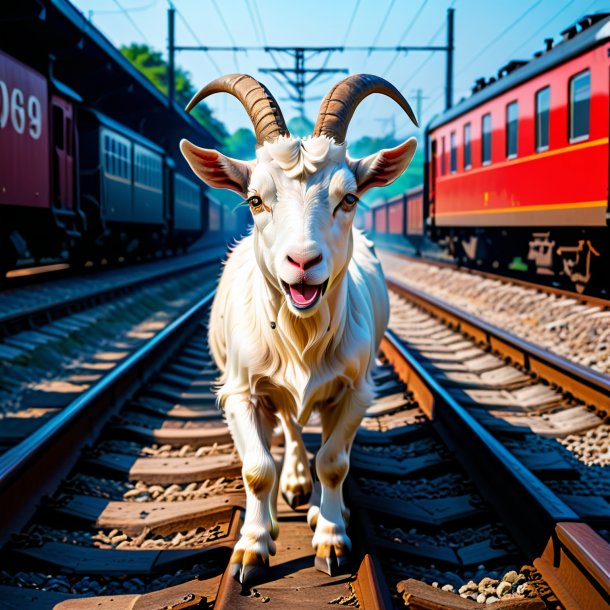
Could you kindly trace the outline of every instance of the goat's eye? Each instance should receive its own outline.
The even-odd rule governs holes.
[[[259,195],[255,195],[248,198],[248,201],[252,211],[255,214],[261,212],[265,207],[262,199]]]
[[[351,193],[347,193],[343,198],[340,203],[338,207],[341,207],[345,211],[351,211],[356,205],[358,201],[358,197]]]

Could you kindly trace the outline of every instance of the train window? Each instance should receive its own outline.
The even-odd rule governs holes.
[[[445,139],[444,135],[441,139],[441,170],[440,172],[442,176],[444,176],[446,172],[446,154],[445,143]]]
[[[467,122],[464,126],[464,151],[463,149],[464,157],[464,170],[472,168],[471,142],[471,124]]]
[[[131,162],[130,158],[131,150],[127,140],[124,141],[117,136],[115,136],[110,133],[107,133],[102,137],[104,170],[107,175],[122,178],[129,180],[131,171]]]
[[[482,144],[481,148],[482,154],[482,164],[489,164],[491,161],[491,141],[492,137],[491,128],[491,114],[487,113],[482,118]]]
[[[138,185],[160,190],[162,189],[161,159],[152,153],[137,148],[135,153],[134,180]]]
[[[456,132],[451,132],[450,137],[450,169],[451,173],[457,173],[457,153],[456,136]]]
[[[550,104],[550,87],[546,87],[536,93],[536,108],[535,131],[535,135],[536,151],[543,151],[548,149],[549,145]]]
[[[518,148],[518,102],[514,101],[506,106],[506,154],[507,158],[514,158],[517,156]]]
[[[570,97],[570,108],[569,131],[570,141],[588,137],[589,133],[590,101],[591,87],[589,70],[585,70],[571,78],[569,87]]]

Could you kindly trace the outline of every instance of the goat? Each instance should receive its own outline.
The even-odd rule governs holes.
[[[322,427],[322,445],[314,460],[321,487],[320,504],[310,506],[307,517],[312,528],[317,568],[331,575],[347,568],[351,543],[346,533],[347,512],[341,491],[348,471],[351,445],[364,413],[374,398],[371,373],[389,314],[388,294],[382,270],[367,236],[352,226],[359,196],[371,187],[389,185],[407,168],[416,150],[415,138],[356,161],[348,158],[345,138],[350,119],[359,103],[371,93],[383,93],[397,102],[417,126],[411,106],[391,83],[371,75],[351,75],[334,86],[322,103],[312,137],[291,137],[277,102],[263,85],[246,74],[222,76],[199,91],[187,106],[187,112],[211,93],[229,92],[243,104],[253,123],[257,140],[256,161],[240,161],[182,140],[181,151],[195,173],[211,187],[231,189],[246,198],[252,213],[253,229],[233,249],[225,264],[211,310],[209,329],[210,350],[221,372],[218,398],[242,462],[247,501],[244,524],[230,561],[232,574],[245,585],[264,576],[278,536],[277,513],[278,486],[292,509],[307,502],[313,486],[309,462],[300,431],[314,409],[319,410]],[[285,454],[280,477],[270,451],[272,434],[279,418],[285,436]]]

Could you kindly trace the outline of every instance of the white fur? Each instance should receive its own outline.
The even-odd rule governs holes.
[[[315,462],[322,489],[320,507],[311,510],[310,518],[317,523],[313,543],[321,557],[332,548],[340,556],[350,549],[344,521],[345,509],[341,488],[348,470],[350,448],[359,424],[374,395],[370,375],[389,316],[388,296],[382,269],[369,240],[352,226],[355,210],[340,205],[346,193],[358,194],[372,185],[387,184],[400,175],[415,153],[414,140],[355,162],[346,157],[346,146],[323,136],[302,139],[283,136],[258,148],[256,162],[241,162],[184,142],[181,147],[194,170],[209,183],[261,198],[266,207],[253,210],[254,228],[234,247],[224,267],[212,308],[209,329],[209,346],[221,373],[218,395],[242,460],[248,500],[244,526],[232,562],[249,566],[255,553],[264,564],[275,551],[277,478],[270,452],[271,432],[279,417],[286,440],[286,457],[279,484],[283,492],[308,494],[312,486],[307,458],[297,423],[304,426],[313,410],[319,410],[323,429],[322,445]],[[302,282],[313,285],[327,283],[326,293],[308,310],[299,310],[286,293],[286,286]],[[300,268],[290,260],[319,260],[308,268]]]

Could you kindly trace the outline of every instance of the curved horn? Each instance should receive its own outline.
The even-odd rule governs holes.
[[[334,138],[337,143],[344,142],[348,126],[356,108],[366,97],[374,93],[380,93],[389,97],[399,104],[416,126],[418,126],[417,120],[408,102],[398,90],[391,83],[380,77],[367,74],[360,74],[347,77],[334,86],[322,102],[314,130],[313,136],[323,135]]]
[[[190,112],[198,103],[210,95],[219,92],[225,92],[231,94],[241,102],[248,114],[253,124],[258,145],[262,145],[265,141],[274,139],[280,136],[288,136],[289,132],[278,104],[266,87],[251,76],[244,74],[230,74],[218,78],[199,90],[193,97],[186,107],[186,112]]]

